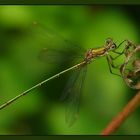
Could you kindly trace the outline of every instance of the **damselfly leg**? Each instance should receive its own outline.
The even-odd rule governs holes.
[[[136,48],[136,47],[132,42],[128,40],[125,40],[123,41],[117,46],[115,50],[111,51],[114,53],[119,54],[117,56],[113,57],[111,56],[113,55],[107,54],[106,57],[108,63],[109,69],[111,74],[117,75],[121,77],[121,75],[113,72],[112,69],[112,68],[115,69],[120,69],[121,63],[120,65],[116,65],[114,64],[114,60],[115,60],[119,57],[124,54],[126,56],[130,48],[132,49],[132,50]],[[124,43],[126,43],[124,49],[123,48],[122,52],[115,51]]]

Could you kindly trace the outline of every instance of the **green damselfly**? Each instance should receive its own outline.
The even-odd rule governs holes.
[[[112,68],[118,68],[118,67],[114,65],[113,60],[117,59],[120,55],[124,54],[124,52],[126,48],[121,52],[118,52],[116,51],[122,43],[123,44],[126,40],[122,41],[119,45],[116,45],[112,38],[107,38],[104,45],[103,46],[98,48],[94,48],[87,50],[83,55],[83,57],[81,53],[83,60],[77,64],[62,71],[48,78],[32,87],[18,95],[10,100],[6,102],[0,106],[0,110],[4,108],[9,105],[15,101],[19,98],[25,95],[31,91],[53,79],[54,79],[69,71],[72,71],[73,69],[73,75],[76,75],[71,77],[70,78],[66,87],[65,94],[64,98],[68,98],[68,105],[66,111],[66,120],[69,125],[72,125],[75,121],[77,118],[77,116],[79,108],[79,103],[81,91],[84,82],[84,78],[87,70],[87,65],[98,58],[101,57],[105,56],[107,60],[109,67],[110,73],[120,76],[122,75],[117,74],[112,71]],[[118,54],[113,58],[110,54],[110,52],[115,52],[113,53]],[[47,54],[47,49],[45,49],[46,51]]]

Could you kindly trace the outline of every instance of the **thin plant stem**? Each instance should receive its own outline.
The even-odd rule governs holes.
[[[63,70],[63,71],[58,73],[47,79],[43,81],[28,89],[20,94],[16,96],[10,100],[9,100],[1,105],[0,106],[0,110],[4,109],[6,107],[21,97],[25,95],[28,95],[26,94],[37,88],[49,81],[56,78],[65,73],[71,70],[78,68],[78,67],[83,65],[87,62],[84,61],[71,67],[65,70]]]
[[[131,115],[136,108],[140,105],[140,90],[128,103],[120,113],[111,121],[103,131],[101,134],[102,135],[109,135],[116,131],[129,116],[130,115]]]

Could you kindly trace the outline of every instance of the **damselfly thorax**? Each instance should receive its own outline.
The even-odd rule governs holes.
[[[106,44],[102,47],[93,49],[93,48],[88,50],[85,54],[85,57],[84,62],[85,60],[88,64],[89,63],[93,60],[98,57],[101,57],[107,55],[109,51],[115,50],[117,47],[116,45],[111,38],[109,38],[106,40]]]

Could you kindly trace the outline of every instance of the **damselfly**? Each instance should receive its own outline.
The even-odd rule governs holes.
[[[120,75],[113,72],[112,69],[113,68],[118,68],[118,67],[114,65],[113,60],[117,59],[120,55],[124,54],[124,52],[125,48],[122,52],[117,52],[117,50],[121,44],[122,44],[127,40],[125,40],[118,45],[110,38],[108,38],[103,46],[98,48],[94,48],[90,49],[86,52],[85,53],[83,57],[83,60],[79,63],[58,73],[37,84],[34,86],[23,92],[10,100],[6,102],[0,106],[0,110],[4,108],[15,101],[19,98],[25,95],[31,91],[51,80],[58,77],[63,74],[69,71],[72,71],[73,69],[73,75],[77,75],[75,76],[70,77],[69,81],[65,89],[66,89],[64,98],[68,98],[68,106],[66,110],[66,120],[69,125],[72,125],[75,121],[77,118],[77,116],[79,108],[79,103],[81,91],[83,84],[85,75],[86,73],[88,63],[89,64],[93,61],[100,57],[101,57],[105,56],[107,60],[109,67],[110,72],[113,74],[120,76]],[[110,52],[117,54],[114,58],[111,56]],[[69,86],[70,84],[71,82],[71,86]],[[47,53],[47,48],[46,51]]]

